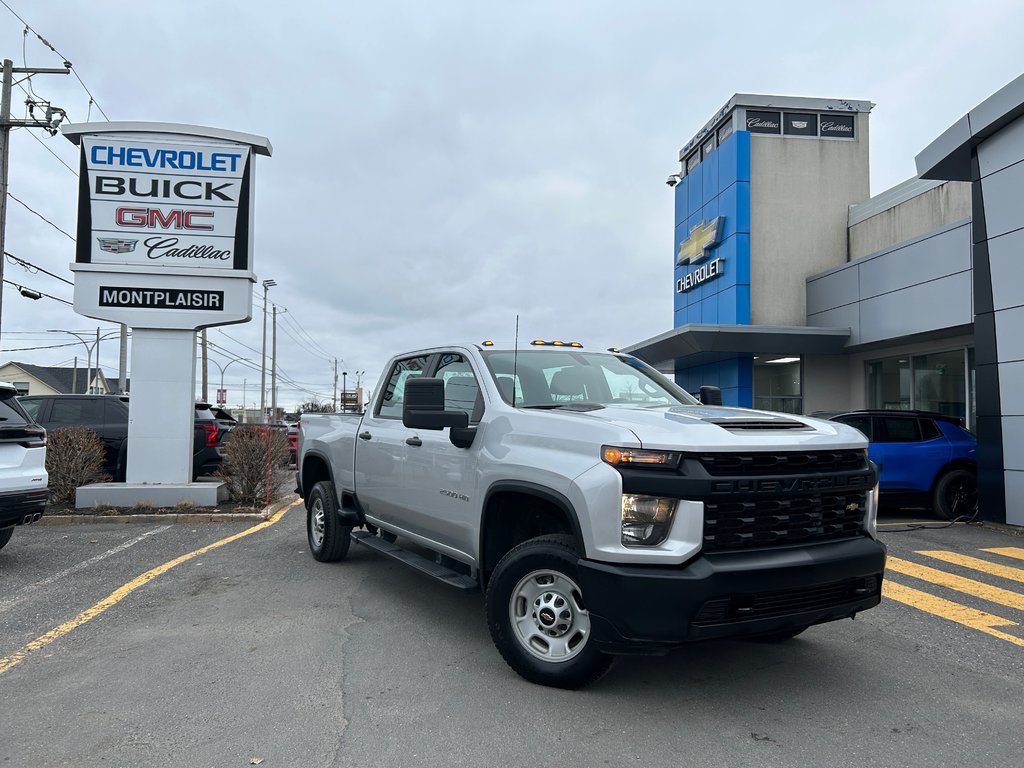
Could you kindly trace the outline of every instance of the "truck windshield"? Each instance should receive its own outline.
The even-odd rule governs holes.
[[[507,403],[522,407],[556,408],[586,405],[597,406],[634,406],[638,407],[696,405],[698,401],[651,367],[633,357],[573,350],[526,350],[517,351],[484,351],[483,356],[503,398]]]

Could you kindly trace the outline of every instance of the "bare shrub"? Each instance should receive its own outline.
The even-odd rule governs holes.
[[[61,504],[74,503],[76,488],[92,483],[109,481],[111,477],[103,472],[105,453],[103,443],[95,432],[84,427],[75,426],[61,428],[48,432],[45,464],[49,477],[50,502]]]
[[[283,488],[289,474],[289,452],[285,430],[258,425],[240,425],[233,429],[226,444],[224,459],[220,468],[214,475],[225,482],[233,500],[240,504],[256,508],[278,500],[284,496]]]
[[[297,411],[300,413],[333,413],[337,410],[334,403],[321,401],[315,398],[299,405]]]

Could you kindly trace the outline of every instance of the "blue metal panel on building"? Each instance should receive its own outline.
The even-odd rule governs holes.
[[[674,327],[690,324],[750,325],[750,134],[744,130],[733,134],[682,179],[675,189],[675,247],[673,257],[676,262],[681,244],[688,241],[696,228],[706,226],[721,216],[717,243],[686,265],[676,265],[674,275]],[[720,386],[724,405],[749,407],[752,403],[752,359],[748,356],[734,356],[716,362],[686,367],[683,360],[676,362],[676,382],[688,391],[697,392],[702,385]],[[699,272],[702,268],[712,274],[679,291],[680,281],[687,275]]]
[[[722,217],[718,244],[707,252],[698,262],[675,267],[675,284],[686,275],[718,259],[718,274],[685,291],[676,290],[674,302],[675,327],[688,323],[749,324],[750,226],[750,134],[742,130],[733,134],[679,182],[675,190],[676,197],[675,258],[681,244],[689,238],[693,229]],[[747,290],[733,290],[726,298],[718,295],[744,284]]]

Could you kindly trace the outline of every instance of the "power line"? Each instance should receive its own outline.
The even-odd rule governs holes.
[[[38,136],[34,132],[30,131],[27,133],[38,142],[39,142],[41,146],[55,158],[77,178],[80,175],[58,155]]]
[[[17,202],[30,212],[34,214],[67,237],[74,243],[76,239],[44,216],[33,209],[14,195],[8,190],[7,195],[16,202]],[[4,0],[0,0],[1,3]]]
[[[72,302],[66,300],[46,293],[17,284],[5,278],[2,282],[14,287],[29,298],[45,297],[60,302],[69,306],[74,306]],[[38,296],[33,296],[27,294],[38,294]]]
[[[76,346],[77,342],[71,342],[69,343],[44,346],[26,347],[20,348],[0,349],[0,352],[6,353],[11,352],[28,351],[32,351]]]
[[[65,65],[71,70],[89,97],[90,111],[93,103],[106,120],[110,120],[100,105],[95,99],[82,79],[74,69],[67,57],[61,53],[47,40],[30,25],[4,0],[0,0],[0,3],[30,30],[40,41],[44,45],[60,57]]]
[[[48,271],[29,262],[13,255],[10,252],[4,251],[4,255],[13,262],[22,266],[31,271],[41,272],[72,286],[75,284],[72,281]]]

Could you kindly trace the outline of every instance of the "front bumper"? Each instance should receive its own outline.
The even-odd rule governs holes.
[[[615,565],[586,560],[579,561],[580,584],[591,619],[595,642],[609,653],[661,653],[686,642],[771,632],[847,618],[879,604],[886,552],[883,544],[865,536],[847,540],[792,547],[702,555],[687,566],[676,567]]]
[[[16,525],[28,524],[39,520],[44,512],[48,499],[49,494],[48,489],[42,488],[41,489],[25,490],[0,494],[0,529]]]

